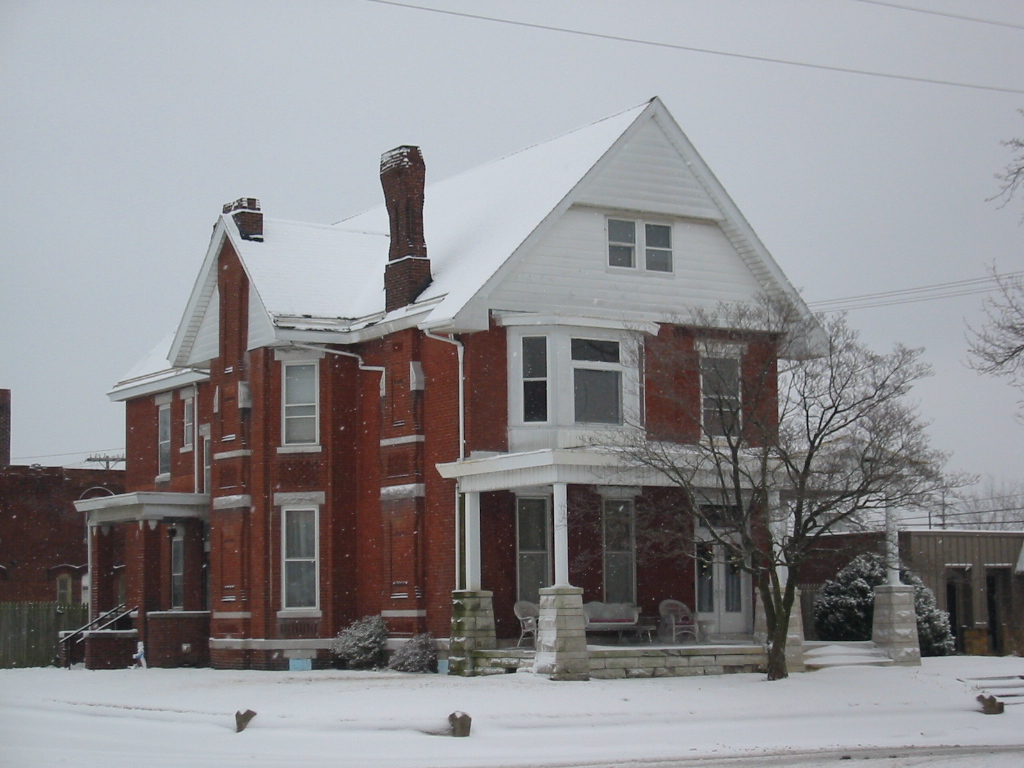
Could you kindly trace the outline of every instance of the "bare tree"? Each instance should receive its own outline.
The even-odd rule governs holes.
[[[1005,205],[1019,193],[1024,185],[1024,139],[1018,138],[1013,138],[1002,142],[1010,151],[1012,155],[1011,159],[1000,173],[996,174],[996,178],[1000,180],[1001,184],[1000,192],[991,199],[1001,199]],[[1019,110],[1020,114],[1024,117],[1024,110]]]
[[[685,527],[702,538],[720,545],[731,566],[752,574],[766,615],[769,647],[768,679],[788,677],[785,655],[787,632],[801,570],[821,536],[886,508],[918,504],[942,487],[944,455],[930,447],[924,424],[906,397],[915,383],[930,373],[919,351],[898,346],[885,355],[868,350],[842,316],[815,318],[802,315],[794,306],[765,300],[757,305],[721,310],[696,317],[697,332],[677,326],[646,342],[645,363],[648,373],[647,414],[678,414],[678,419],[649,418],[647,426],[638,424],[613,447],[633,464],[667,481],[679,497],[673,513],[687,522],[646,527],[648,536],[678,537]],[[692,418],[696,398],[701,416]]]
[[[998,286],[996,294],[986,297],[983,304],[985,320],[980,330],[968,327],[968,339],[971,367],[983,373],[1005,377],[1018,389],[1024,388],[1024,279],[1019,275],[1007,276],[998,274],[993,267],[991,273]]]
[[[955,510],[944,516],[943,527],[949,527],[991,530],[1024,530],[1024,482],[1000,480],[990,476],[977,486],[959,493]]]

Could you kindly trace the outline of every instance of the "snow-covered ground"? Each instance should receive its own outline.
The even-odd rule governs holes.
[[[823,752],[801,766],[837,765],[844,749],[856,760],[872,756],[872,765],[1017,766],[1024,764],[1024,749],[970,759],[958,754],[887,760],[911,747],[1024,745],[1024,699],[1008,698],[1005,715],[984,716],[975,698],[982,688],[1009,693],[1024,680],[977,679],[1024,675],[1024,659],[958,657],[926,660],[920,668],[833,668],[770,683],[760,675],[555,683],[528,673],[481,678],[329,671],[270,672],[161,669],[110,671],[43,669],[0,670],[0,767],[84,766],[101,768],[327,766],[393,767],[606,764],[714,757],[761,755],[758,765],[779,765],[772,753]],[[442,737],[448,714],[459,709],[473,718],[470,738]],[[249,708],[258,713],[246,730],[236,734],[234,712]]]

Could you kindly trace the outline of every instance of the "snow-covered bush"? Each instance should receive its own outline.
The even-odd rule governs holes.
[[[428,632],[414,636],[393,654],[388,664],[389,669],[403,672],[422,673],[437,671],[437,657],[434,636]]]
[[[874,553],[859,556],[837,574],[835,578],[826,582],[815,605],[815,628],[819,639],[827,641],[862,641],[871,639],[873,618],[874,587],[886,583],[886,571],[883,559]],[[921,653],[925,656],[942,656],[953,652],[954,646],[947,613],[938,608],[934,595],[915,573],[903,570],[900,577],[902,582],[915,588],[915,608]]]
[[[341,667],[351,669],[372,669],[384,666],[386,654],[387,628],[382,616],[368,616],[356,621],[339,633],[333,640],[331,649]]]

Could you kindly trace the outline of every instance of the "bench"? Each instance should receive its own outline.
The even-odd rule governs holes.
[[[605,603],[598,601],[592,601],[583,605],[586,632],[618,632],[620,640],[624,631],[639,631],[640,610],[637,606],[626,603]]]

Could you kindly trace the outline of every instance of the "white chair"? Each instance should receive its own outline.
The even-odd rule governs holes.
[[[682,602],[671,599],[665,599],[659,605],[659,611],[661,618],[658,633],[660,641],[676,643],[680,641],[683,636],[688,635],[692,636],[695,642],[698,638],[697,625],[689,608]]]
[[[529,601],[521,600],[514,603],[514,610],[516,617],[520,620],[521,634],[517,646],[519,648],[527,637],[532,637],[534,645],[536,644],[538,619],[539,615],[539,606],[535,603]]]

